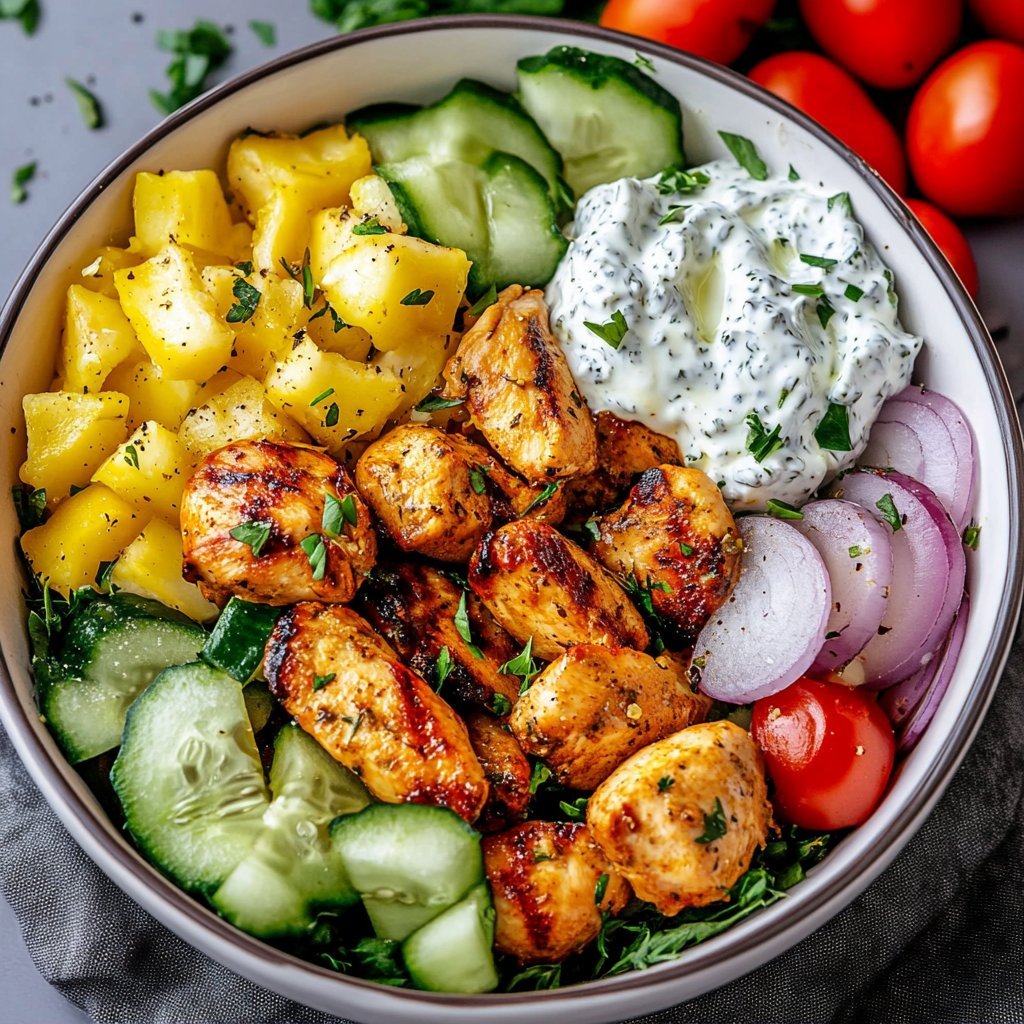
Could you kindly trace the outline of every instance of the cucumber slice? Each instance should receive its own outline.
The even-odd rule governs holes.
[[[370,145],[375,164],[396,164],[418,156],[429,157],[432,163],[455,161],[481,166],[493,151],[515,154],[540,173],[552,198],[558,197],[561,160],[536,123],[513,97],[479,81],[463,79],[442,99],[431,105],[420,108],[391,104],[362,108],[346,118],[347,127],[362,134]]]
[[[332,838],[353,884],[359,892],[378,937],[402,940],[460,900],[473,887],[485,880],[479,834],[447,808],[415,804],[374,804],[357,814],[339,819],[332,827]]]
[[[247,711],[254,735],[258,734],[267,725],[275,705],[275,701],[264,681],[260,680],[254,680],[243,687],[243,694]]]
[[[473,889],[462,901],[451,907],[409,936],[402,945],[403,957],[411,979],[417,988],[433,991],[456,993],[481,993],[490,991],[497,987],[498,979],[492,951],[494,935],[495,913],[488,885],[482,884]]]
[[[270,779],[273,798],[263,818],[263,827],[250,854],[234,869],[210,900],[216,909],[239,928],[258,937],[279,937],[303,935],[314,925],[315,911],[349,906],[360,898],[348,879],[341,860],[330,839],[327,825],[338,816],[355,813],[369,804],[370,795],[356,777],[327,754],[317,742],[293,724],[282,728],[275,740]]]
[[[568,244],[558,227],[555,208],[540,175],[519,157],[498,151],[485,159],[480,167],[464,161],[437,162],[428,157],[415,157],[400,163],[380,166],[377,171],[387,180],[411,232],[432,242],[462,249],[473,262],[469,280],[469,292],[474,295],[483,294],[492,284],[499,289],[513,283],[542,286],[550,279]]]
[[[201,653],[202,660],[224,671],[242,683],[248,682],[262,665],[266,643],[284,608],[245,601],[233,596],[220,615]]]
[[[122,594],[109,599],[90,602],[68,626],[55,670],[39,678],[39,705],[44,718],[70,761],[75,764],[111,750],[119,744],[129,706],[165,667],[194,661],[206,638],[204,631],[176,613],[154,602]]]
[[[565,179],[578,197],[594,185],[629,176],[646,178],[672,165],[683,166],[682,119],[679,101],[649,77],[626,61],[568,46],[558,46],[543,56],[526,57],[517,63],[519,100],[563,158]]]
[[[111,781],[124,811],[127,827],[146,856],[185,889],[212,892],[251,850],[269,802],[262,768],[239,683],[226,674],[199,662],[164,670],[129,708],[121,749],[111,771]]]

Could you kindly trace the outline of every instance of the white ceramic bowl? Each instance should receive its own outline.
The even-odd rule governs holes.
[[[14,543],[4,545],[0,600],[11,611],[0,623],[0,714],[23,761],[66,827],[105,873],[171,930],[240,974],[311,1006],[368,1022],[520,1022],[547,1011],[577,1022],[619,1019],[654,1011],[723,984],[780,954],[844,907],[886,867],[914,833],[944,790],[982,720],[1008,652],[1021,601],[1021,438],[1012,400],[982,320],[938,251],[899,201],[856,156],[797,112],[725,68],[588,26],[542,19],[480,17],[405,23],[326,40],[235,79],[174,114],[104,171],[54,227],[15,289],[0,320],[0,426],[12,432],[3,463],[3,494],[15,482],[24,447],[21,395],[48,387],[59,337],[62,297],[91,245],[124,240],[130,232],[132,180],[139,169],[223,167],[228,141],[247,126],[298,131],[316,122],[336,120],[365,103],[388,100],[423,102],[439,98],[458,77],[469,76],[511,88],[516,59],[567,42],[632,60],[638,48],[654,61],[658,81],[679,97],[684,110],[686,149],[691,162],[726,155],[716,133],[721,129],[749,136],[772,168],[795,166],[804,177],[850,193],[857,216],[895,274],[904,326],[927,339],[915,378],[951,397],[967,412],[977,438],[980,467],[976,514],[983,528],[980,550],[968,557],[972,611],[962,655],[948,693],[924,738],[899,769],[883,804],[784,900],[660,967],[553,992],[458,998],[389,988],[342,976],[290,957],[237,931],[182,893],[140,857],[108,818],[39,721],[33,698]],[[9,501],[0,502],[0,531],[13,539],[17,526]]]

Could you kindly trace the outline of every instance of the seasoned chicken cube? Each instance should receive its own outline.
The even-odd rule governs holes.
[[[498,718],[484,711],[470,710],[465,717],[471,742],[490,785],[488,800],[475,827],[482,832],[498,831],[525,818],[530,797],[531,766],[515,738]]]
[[[619,509],[597,519],[599,537],[591,552],[603,565],[650,593],[653,610],[666,627],[665,640],[684,647],[691,644],[712,614],[723,604],[739,576],[742,542],[734,520],[714,482],[700,470],[664,465],[644,472]]]
[[[342,466],[321,450],[302,444],[247,440],[230,444],[206,456],[185,485],[180,511],[185,578],[197,583],[204,596],[222,606],[231,595],[257,602],[283,606],[299,601],[349,602],[376,559],[377,543],[369,512]]]
[[[443,694],[494,708],[496,695],[513,704],[518,697],[519,679],[498,669],[520,651],[515,641],[498,625],[479,599],[463,590],[440,571],[427,565],[406,563],[379,565],[365,580],[358,599],[358,609],[393,646],[404,663],[436,687],[439,681],[438,660],[446,648],[447,675],[443,683]],[[460,633],[455,620],[464,594],[466,598],[467,623],[471,640],[467,642]]]
[[[464,399],[473,423],[506,464],[532,484],[565,478],[591,472],[596,466],[596,437],[592,417],[574,381],[565,358],[551,330],[543,292],[514,285],[505,289],[463,337],[458,350],[445,368],[446,394]]]
[[[496,913],[495,948],[525,963],[558,961],[582,949],[599,935],[603,913],[617,914],[630,898],[630,888],[607,861],[583,823],[529,821],[501,833],[483,838],[484,866],[492,891]]]
[[[562,784],[573,789],[592,790],[634,751],[703,719],[711,703],[710,698],[692,692],[684,668],[677,663],[628,649],[586,644],[573,647],[538,675],[513,709],[509,723],[524,752],[542,758]]]
[[[764,846],[771,819],[762,755],[747,732],[726,720],[694,725],[641,749],[616,769],[588,799],[587,822],[597,843],[616,869],[629,880],[638,896],[654,904],[663,915],[673,916],[683,909],[720,901],[749,866],[755,849]]]
[[[422,678],[403,665],[388,644],[353,610],[336,605],[299,603],[281,615],[268,643],[263,668],[271,690],[290,715],[333,757],[360,777],[375,798],[390,803],[411,802],[446,806],[471,823],[480,815],[489,787],[462,720]]]
[[[469,583],[500,624],[522,644],[532,637],[534,655],[547,661],[558,657],[568,648],[582,642],[644,649],[650,640],[642,618],[611,574],[565,537],[546,524],[521,518],[486,536],[470,560]]]
[[[682,458],[677,441],[653,430],[640,422],[623,420],[611,412],[601,411],[595,417],[597,445],[597,468],[591,473],[568,482],[566,486],[568,504],[576,516],[583,519],[614,505],[633,483],[637,476],[647,470],[663,464],[681,464]]]

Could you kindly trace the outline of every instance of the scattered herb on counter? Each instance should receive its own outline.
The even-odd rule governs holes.
[[[841,452],[852,451],[849,426],[849,410],[846,406],[830,402],[821,420],[814,431],[814,436],[820,447],[826,450]]]
[[[20,204],[28,198],[28,192],[24,186],[34,178],[37,168],[37,162],[33,161],[17,168],[12,175],[10,193],[11,201],[16,204]]]
[[[65,82],[72,92],[77,102],[80,114],[86,126],[90,129],[98,129],[104,125],[104,117],[102,107],[97,97],[85,86],[73,78],[65,77]]]
[[[902,529],[903,524],[901,515],[895,505],[891,493],[885,493],[875,504],[894,533]]]
[[[562,15],[567,0],[310,0],[310,9],[314,15],[333,24],[338,32],[347,32],[362,28],[433,15],[471,13],[527,14],[554,16]]]
[[[228,323],[239,323],[249,321],[254,314],[262,296],[260,291],[242,277],[238,276],[233,284],[232,293],[236,301],[230,308],[225,318]]]
[[[584,320],[584,326],[599,338],[614,349],[618,349],[624,336],[628,330],[628,326],[624,316],[620,310],[616,310],[612,313],[610,322],[599,324]]]
[[[704,831],[701,836],[696,838],[695,842],[705,845],[723,837],[727,831],[727,825],[723,807],[719,797],[716,796],[714,806],[710,813],[704,812]]]
[[[150,98],[159,111],[166,116],[205,92],[207,76],[223,65],[232,52],[232,47],[225,34],[216,24],[200,18],[190,30],[160,30],[157,35],[158,48],[175,55],[165,72],[171,87],[165,94],[150,89]]]
[[[41,17],[41,10],[38,0],[0,0],[0,20],[18,20],[25,34],[31,35],[35,32]]]
[[[271,523],[253,520],[240,524],[229,531],[231,537],[241,543],[248,545],[254,558],[259,557],[263,547],[269,538],[272,527]]]
[[[275,46],[277,41],[276,28],[274,24],[270,22],[258,20],[251,20],[248,24],[251,31],[256,35],[263,45],[269,48]]]
[[[719,131],[719,135],[735,159],[755,180],[763,181],[768,178],[768,167],[759,155],[755,146],[748,138],[728,132]]]

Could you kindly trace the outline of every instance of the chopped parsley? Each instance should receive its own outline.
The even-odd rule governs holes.
[[[527,505],[519,515],[519,519],[525,516],[536,507],[547,502],[557,491],[560,485],[559,480],[546,485],[542,491]]]
[[[254,33],[264,46],[269,47],[275,46],[277,40],[275,24],[266,21],[258,20],[251,20],[248,24],[251,31]]]
[[[232,291],[236,301],[229,310],[226,317],[227,323],[238,323],[247,321],[252,318],[261,299],[261,292],[239,275],[235,280]]]
[[[309,406],[314,407],[334,394],[336,390],[332,387],[329,387],[310,401]]]
[[[832,451],[844,452],[852,450],[849,428],[849,412],[848,407],[830,402],[821,420],[814,431],[814,437],[821,448]]]
[[[800,175],[791,163],[788,170],[788,181],[795,181],[800,180]]]
[[[659,792],[666,792],[674,783],[675,779],[669,776],[659,778],[658,783],[657,783]]]
[[[752,178],[761,182],[768,178],[768,170],[767,166],[758,153],[755,146],[748,138],[728,132],[719,131],[719,135],[733,156]]]
[[[819,268],[831,268],[837,264],[839,260],[804,253],[800,253],[799,258],[804,264]]]
[[[336,678],[336,673],[332,673],[322,676],[314,674],[313,679],[313,687],[314,691],[318,691],[331,682]]]
[[[124,461],[135,469],[139,470],[139,459],[138,452],[134,444],[129,444],[125,446],[123,455]]]
[[[762,463],[768,456],[782,447],[781,426],[777,424],[770,433],[768,431],[757,413],[753,411],[745,417],[748,428],[746,443],[747,449],[758,463]]]
[[[780,519],[799,520],[803,520],[803,514],[799,509],[788,503],[777,499],[769,499],[766,503],[766,510],[768,514]]]
[[[682,168],[673,166],[662,171],[658,179],[657,188],[660,194],[667,195],[678,193],[683,194],[690,193],[710,183],[711,179],[706,172],[699,170],[688,171]]]
[[[894,283],[894,277],[891,271],[887,269],[883,272],[887,283],[887,295],[889,303],[895,308],[897,305],[897,298]]]
[[[333,323],[333,332],[338,334],[342,329],[352,326],[346,323],[329,302],[325,299],[321,308],[309,317],[309,321],[313,321],[322,317],[328,313],[330,313]]]
[[[900,530],[903,525],[902,518],[894,503],[891,493],[886,492],[875,504],[882,514],[883,519],[888,523],[894,533]]]
[[[539,760],[534,762],[531,773],[529,785],[529,793],[532,795],[536,794],[539,788],[545,784],[551,777],[552,773],[549,767]]]
[[[271,533],[272,524],[267,522],[253,520],[241,524],[233,528],[230,532],[230,536],[234,539],[249,546],[253,557],[259,557],[261,552]]]
[[[162,30],[156,35],[159,48],[172,54],[174,58],[165,71],[171,87],[166,94],[151,89],[150,98],[159,111],[166,115],[181,107],[204,92],[208,75],[223,65],[232,52],[232,47],[225,34],[215,23],[199,18],[191,29],[174,31]]]
[[[682,214],[688,209],[690,204],[684,204],[671,206],[664,216],[659,219],[658,224],[660,226],[666,225],[680,219]]]
[[[373,216],[353,226],[352,231],[353,235],[361,236],[376,235],[387,233],[387,228],[381,225],[377,216]]]
[[[508,716],[512,709],[512,703],[502,694],[498,693],[494,693],[492,699],[492,709],[495,715],[502,717]],[[531,786],[533,784],[531,778]]]
[[[321,535],[317,534],[312,534],[299,543],[306,555],[312,572],[312,579],[316,581],[324,579],[326,571],[327,548]]]
[[[694,547],[683,542],[679,542],[679,547],[681,554],[685,557],[691,557],[695,551]]]
[[[454,617],[454,623],[457,633],[477,659],[483,659],[483,654],[479,647],[473,643],[472,635],[467,606],[467,594],[463,590],[458,608]]]
[[[845,289],[844,294],[846,298],[854,302],[858,301],[864,296],[864,290],[853,284],[848,284]]]
[[[471,316],[478,317],[497,300],[497,290],[496,285],[492,283],[486,292],[472,305],[468,311]]]
[[[254,267],[253,263],[250,261],[241,261],[235,264],[235,268],[240,271],[243,276],[248,277],[253,273]]]
[[[450,651],[447,646],[443,646],[436,659],[434,669],[435,691],[439,693],[443,685],[453,670],[454,666],[454,662]]]
[[[72,92],[76,100],[82,119],[88,129],[98,129],[104,125],[104,117],[102,107],[97,97],[83,84],[72,78],[66,77],[65,82]]]
[[[727,831],[727,825],[723,807],[721,803],[720,798],[716,797],[714,807],[711,813],[704,812],[704,831],[702,835],[696,838],[695,842],[705,845],[723,837]]]
[[[483,495],[486,491],[486,476],[489,472],[488,468],[482,465],[475,465],[470,468],[469,474],[470,484],[473,491],[479,495]]]
[[[419,306],[428,304],[433,298],[435,294],[433,290],[428,290],[422,291],[417,288],[411,291],[404,297],[400,300],[400,304],[407,306]]]
[[[965,529],[963,533],[962,539],[965,546],[974,551],[978,549],[981,527],[972,519],[969,524]]]
[[[432,412],[454,408],[463,404],[465,399],[459,398],[450,399],[436,394],[430,394],[417,404],[415,410],[421,412]]]
[[[328,428],[336,427],[340,418],[340,410],[337,402],[332,402],[326,412],[323,425]]]
[[[608,345],[617,350],[628,330],[628,326],[621,311],[617,310],[612,313],[609,323],[600,324],[584,320],[584,326]]]
[[[861,557],[870,553],[870,548],[866,548],[859,545],[853,545],[848,548],[849,557],[853,559]]]
[[[29,195],[24,186],[34,178],[37,168],[37,161],[32,161],[16,169],[12,174],[10,194],[12,203],[19,204],[25,201]]]
[[[108,561],[100,561],[95,581],[97,588],[104,593],[113,593],[115,589],[112,582],[112,573],[119,559],[120,558],[116,557]]]
[[[853,217],[852,203],[848,192],[844,191],[836,194],[828,198],[827,203],[827,209],[830,211],[838,207],[849,216]]]
[[[520,654],[501,665],[498,670],[501,673],[515,675],[521,677],[520,695],[526,692],[535,676],[541,671],[532,655],[532,642],[533,638],[531,635]]]

